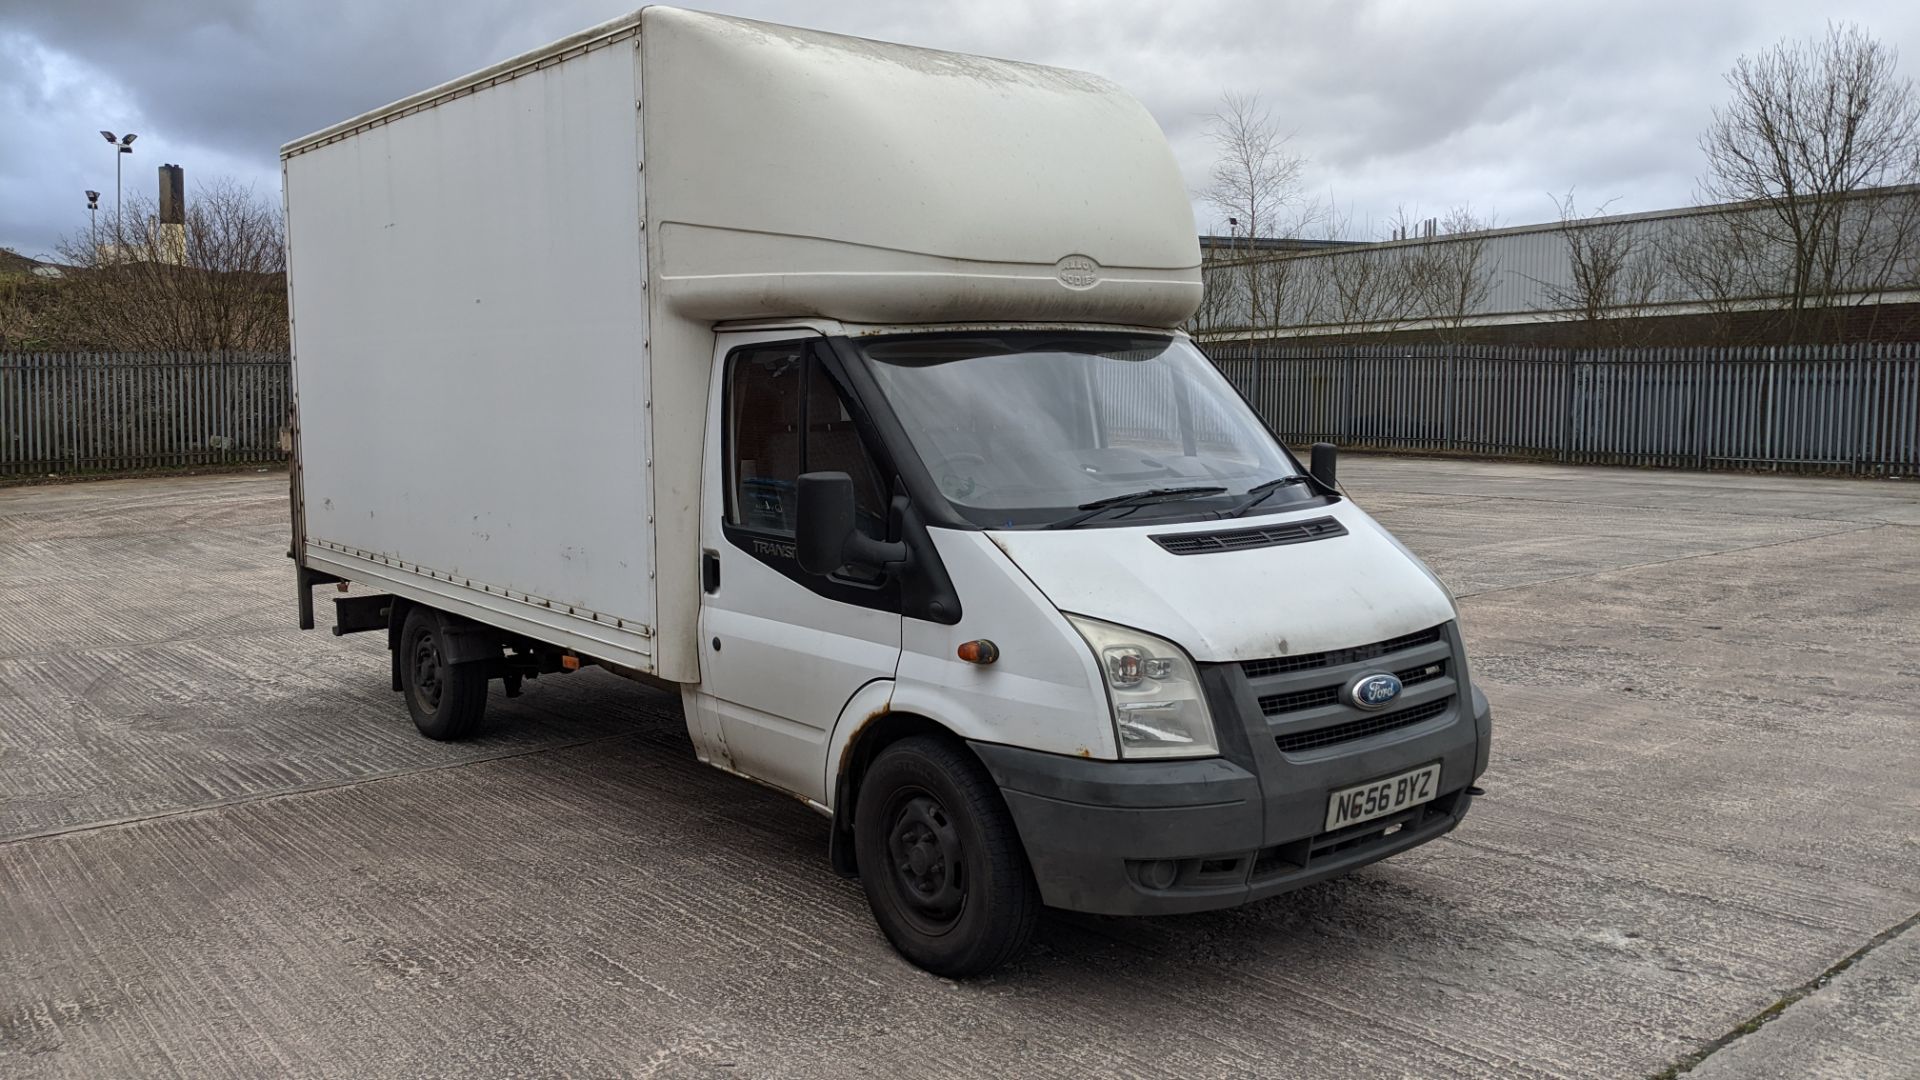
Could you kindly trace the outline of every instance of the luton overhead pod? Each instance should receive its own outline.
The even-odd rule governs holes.
[[[671,312],[703,320],[812,315],[866,324],[951,322],[987,318],[1177,325],[1200,303],[1199,257],[1186,188],[1157,124],[1138,102],[1107,80],[1088,74],[661,9],[643,14],[642,67],[646,194],[655,260]]]
[[[1186,189],[1161,131],[1137,100],[1095,75],[654,7],[323,130],[283,147],[296,381],[293,547],[303,625],[314,625],[313,587],[338,581],[371,587],[334,596],[334,631],[385,633],[394,687],[423,734],[447,740],[477,732],[494,682],[514,696],[532,679],[593,667],[680,692],[698,757],[786,792],[832,818],[832,863],[863,880],[879,926],[908,958],[948,975],[987,971],[1022,947],[1041,904],[1126,915],[1204,910],[1274,895],[1433,840],[1461,821],[1488,755],[1489,710],[1470,682],[1451,597],[1429,571],[1335,487],[1330,451],[1303,468],[1179,330],[1200,302],[1199,253]]]

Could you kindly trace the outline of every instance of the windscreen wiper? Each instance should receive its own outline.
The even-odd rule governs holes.
[[[1052,523],[1046,527],[1053,530],[1071,528],[1107,510],[1120,507],[1145,505],[1165,501],[1174,501],[1224,493],[1227,489],[1221,486],[1187,486],[1189,487],[1153,488],[1104,498],[1081,504],[1075,509],[1083,512]]]
[[[1283,487],[1296,484],[1306,484],[1310,480],[1302,473],[1273,479],[1254,486],[1246,491],[1247,498],[1220,516],[1229,518],[1239,517],[1273,493]]]

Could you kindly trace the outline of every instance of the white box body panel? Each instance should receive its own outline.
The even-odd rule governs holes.
[[[1138,101],[1099,77],[654,6],[283,146],[307,557],[312,565],[678,682],[699,681],[699,479],[716,322],[809,319],[908,327],[950,323],[1178,326],[1200,301],[1199,253],[1186,191],[1161,131]]]
[[[641,231],[637,51],[629,38],[290,156],[285,162],[305,528],[311,558],[359,580],[374,565],[385,578],[547,629],[539,635],[650,671],[657,614],[653,586],[644,240]]]

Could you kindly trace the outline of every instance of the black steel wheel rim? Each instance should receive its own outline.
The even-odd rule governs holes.
[[[957,924],[964,910],[968,885],[964,850],[956,824],[936,796],[922,789],[912,788],[895,793],[888,806],[886,839],[890,881],[903,913],[919,932],[934,935],[945,933]]]
[[[412,682],[415,699],[427,713],[437,711],[442,695],[442,663],[435,636],[430,632],[422,632],[415,639],[412,652]]]

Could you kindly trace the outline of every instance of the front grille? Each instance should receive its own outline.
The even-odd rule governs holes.
[[[1272,716],[1335,704],[1339,702],[1339,687],[1326,687],[1315,689],[1260,697],[1259,703],[1262,713],[1267,716]]]
[[[1404,688],[1420,684],[1446,675],[1449,662],[1442,660],[1412,668],[1394,672]]]
[[[1393,713],[1368,717],[1309,731],[1277,736],[1276,742],[1282,753],[1297,753],[1347,742],[1411,726],[1440,715],[1452,706],[1454,697],[1448,697]]]
[[[1340,703],[1340,686],[1329,686],[1259,697],[1258,702],[1263,715],[1271,717]],[[1448,661],[1441,660],[1394,673],[1405,688],[1442,677],[1447,673]]]
[[[1291,672],[1353,663],[1436,642],[1441,640],[1442,627],[1435,627],[1372,644],[1324,652],[1287,657],[1270,658],[1244,662],[1242,668],[1247,677],[1256,679]]]
[[[1347,529],[1333,517],[1322,517],[1308,520],[1226,531],[1158,535],[1151,538],[1171,554],[1184,555],[1235,551],[1299,543],[1347,535]]]

